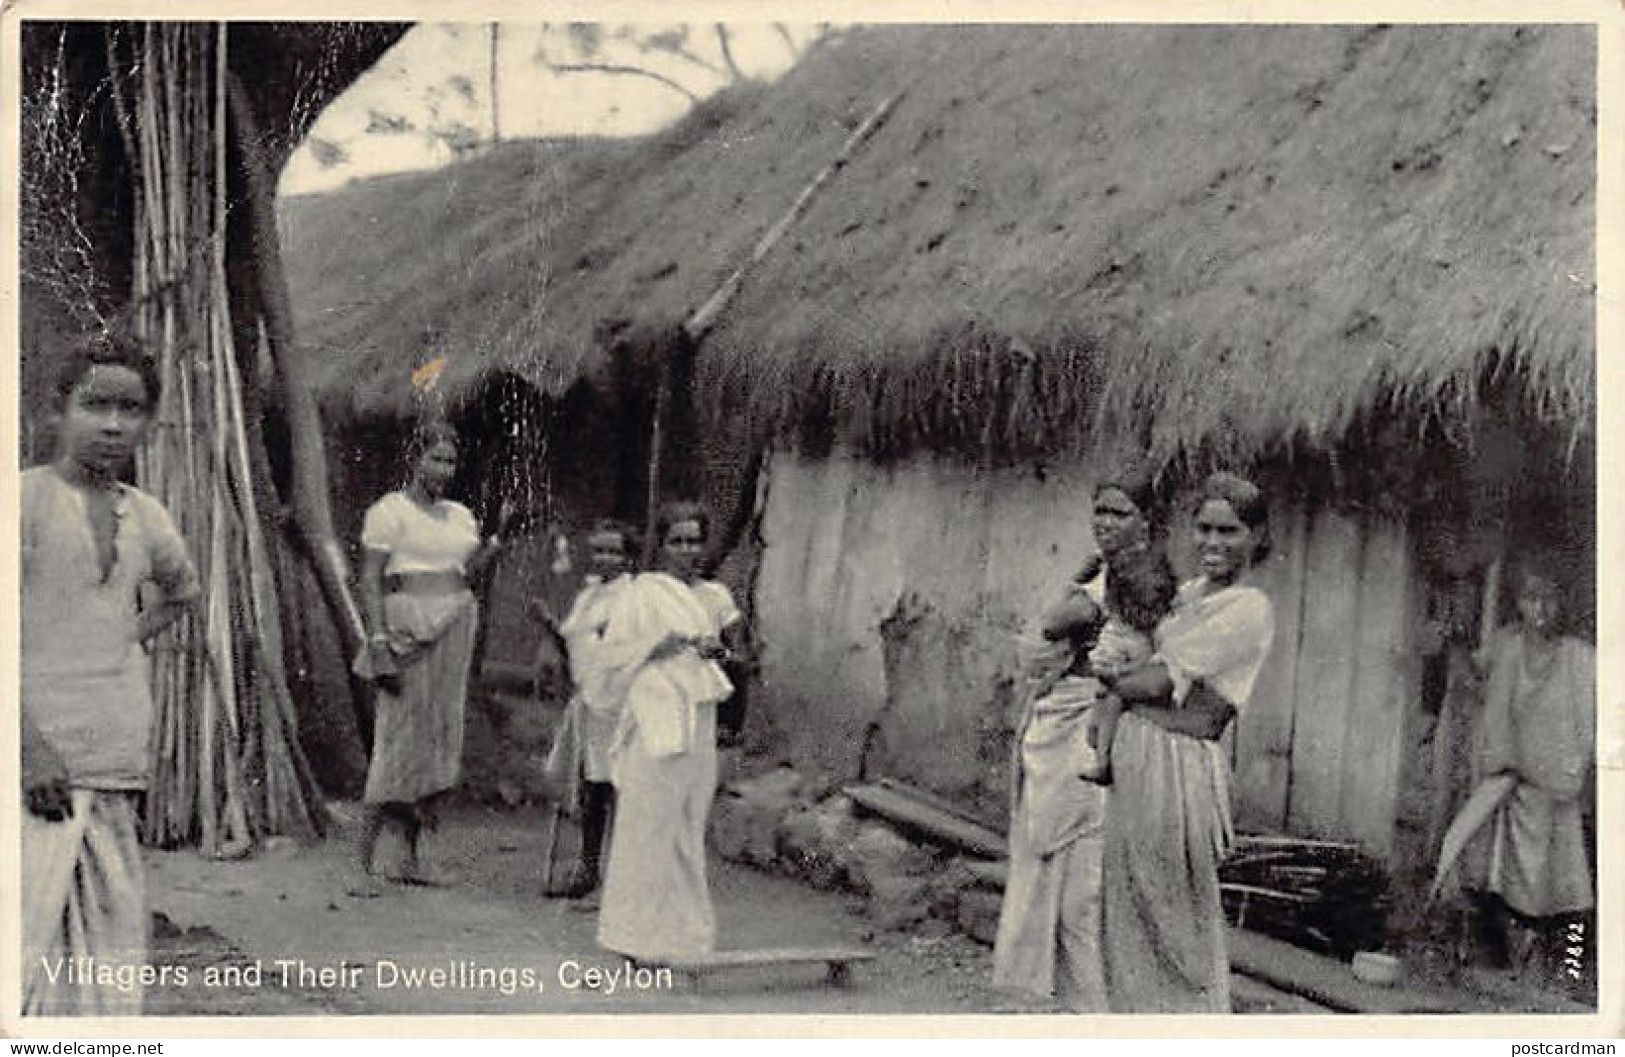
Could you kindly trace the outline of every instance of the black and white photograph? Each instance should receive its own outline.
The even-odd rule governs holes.
[[[3,661],[19,742],[17,974],[2,1023],[19,1036],[103,1017],[282,1023],[388,1016],[604,1017],[932,1015],[1108,1033],[1124,1014],[1345,1024],[1373,1016],[1474,1025],[1536,1015],[1568,1038],[1620,1031],[1618,900],[1597,663],[1609,592],[1598,562],[1599,330],[1599,190],[1607,162],[1604,47],[1625,16],[1605,3],[1480,22],[1238,21],[1223,7],[1100,21],[1018,21],[993,9],[902,20],[763,4],[751,19],[656,3],[634,21],[571,21],[586,9],[419,7],[439,20],[277,20],[266,11],[92,19],[22,2],[5,10],[16,261],[4,299],[16,375],[4,517],[17,533],[18,654]]]

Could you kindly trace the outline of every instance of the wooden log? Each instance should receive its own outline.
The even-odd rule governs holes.
[[[1378,1015],[1464,1012],[1463,1003],[1452,995],[1414,985],[1387,987],[1369,984],[1356,978],[1348,965],[1243,929],[1228,929],[1227,948],[1232,969],[1341,1012]]]
[[[479,668],[477,686],[481,691],[508,694],[530,699],[534,696],[535,687],[534,668],[528,665],[486,659]]]
[[[991,829],[984,820],[978,818],[961,806],[946,798],[931,792],[890,777],[881,776],[875,780],[876,784],[975,825]]]
[[[984,859],[1003,859],[1007,854],[1007,843],[1003,836],[988,828],[878,785],[853,785],[843,790],[858,806],[889,821],[916,831],[937,842]]]

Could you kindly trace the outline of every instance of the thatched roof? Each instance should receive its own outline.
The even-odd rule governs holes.
[[[998,27],[868,28],[816,53],[776,85],[719,98],[677,130],[645,142],[510,147],[476,163],[328,202],[291,204],[289,250],[306,335],[325,359],[328,397],[353,391],[363,407],[402,406],[412,365],[451,352],[446,384],[457,387],[496,365],[516,369],[556,392],[600,360],[606,323],[657,330],[676,326],[717,286],[881,97],[908,93],[882,128],[750,279],[699,358],[702,404],[720,414],[790,432],[839,436],[863,450],[890,452],[916,445],[1047,453],[1126,434],[1168,459],[1203,448],[1250,454],[1274,445],[1326,449],[1374,414],[1451,415],[1473,399],[1491,368],[1519,379],[1531,413],[1588,431],[1593,409],[1595,34],[1587,27]],[[368,222],[388,251],[355,261]],[[333,302],[367,286],[364,305]]]

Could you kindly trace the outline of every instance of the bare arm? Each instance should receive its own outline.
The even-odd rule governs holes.
[[[1173,682],[1162,662],[1153,661],[1111,684],[1112,694],[1121,699],[1126,709],[1171,732],[1207,740],[1217,739],[1236,712],[1229,702],[1200,682],[1194,683],[1183,704],[1175,708],[1172,704]]]
[[[375,636],[385,632],[383,609],[383,582],[384,570],[389,556],[387,552],[364,547],[358,586],[361,605],[369,633]]]
[[[371,662],[372,678],[388,691],[398,689],[394,682],[398,677],[399,669],[389,641],[384,612],[384,570],[389,557],[387,552],[368,547],[363,549],[362,567],[358,586],[362,608],[369,634],[366,646]]]
[[[519,511],[511,499],[505,499],[498,512],[496,525],[491,535],[482,541],[480,546],[466,564],[467,577],[471,580],[477,579],[485,573],[503,550],[519,515]]]
[[[1172,707],[1139,700],[1130,706],[1133,713],[1171,732],[1209,741],[1218,740],[1236,713],[1234,705],[1200,681],[1193,684],[1181,707]]]
[[[525,611],[530,617],[543,625],[546,630],[553,634],[558,634],[560,620],[552,611],[545,598],[540,595],[534,595],[525,602]]]

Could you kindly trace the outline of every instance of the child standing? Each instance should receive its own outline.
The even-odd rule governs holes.
[[[606,519],[597,523],[588,539],[590,569],[564,620],[554,629],[566,647],[572,690],[545,771],[567,807],[579,810],[582,836],[580,858],[565,888],[553,894],[580,899],[596,890],[601,880],[603,849],[615,798],[609,770],[609,746],[619,722],[621,701],[611,689],[611,674],[600,657],[609,614],[613,601],[629,580],[632,550],[631,531],[620,522]]]
[[[21,481],[21,679],[24,812],[20,842],[23,861],[24,1009],[34,1014],[63,1015],[140,1012],[140,987],[102,987],[67,970],[71,959],[90,957],[99,965],[143,965],[146,955],[147,923],[135,804],[149,777],[148,745],[153,712],[144,644],[179,617],[198,589],[196,574],[171,518],[155,498],[120,480],[151,423],[161,387],[155,366],[139,349],[105,338],[75,351],[64,365],[56,390],[57,455],[53,463],[24,471]],[[142,605],[141,590],[155,584],[158,593]]]

